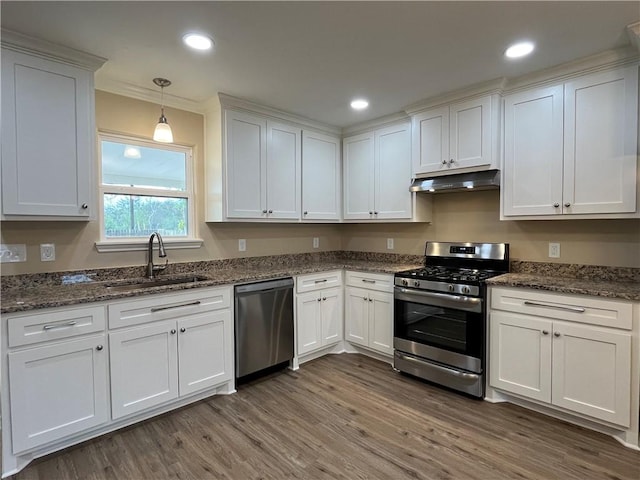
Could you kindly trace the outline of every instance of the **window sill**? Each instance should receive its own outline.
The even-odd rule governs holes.
[[[130,251],[146,251],[148,248],[148,239],[125,239],[121,240],[109,240],[96,242],[96,248],[99,253],[121,252]],[[181,249],[191,249],[200,248],[203,243],[203,239],[191,238],[172,239],[162,239],[166,250]],[[155,240],[153,244],[158,244]]]

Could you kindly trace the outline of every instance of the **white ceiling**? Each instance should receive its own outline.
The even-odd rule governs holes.
[[[1,26],[107,58],[108,62],[96,73],[96,83],[117,82],[153,90],[152,78],[161,76],[174,82],[164,93],[202,103],[220,91],[340,127],[401,111],[403,107],[438,94],[504,76],[512,77],[629,44],[625,26],[640,20],[639,1],[613,2],[452,2],[187,2],[183,1],[55,2],[1,2]],[[217,43],[214,52],[205,54],[189,51],[181,44],[181,36],[188,31],[208,32]],[[537,43],[537,50],[529,58],[510,62],[502,56],[507,45],[525,37]],[[347,102],[355,96],[367,97],[371,104],[367,112],[351,112]]]

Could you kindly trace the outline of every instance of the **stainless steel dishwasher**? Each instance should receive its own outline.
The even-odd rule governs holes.
[[[239,378],[291,360],[294,355],[293,294],[294,280],[290,277],[281,279],[235,286],[235,377]]]

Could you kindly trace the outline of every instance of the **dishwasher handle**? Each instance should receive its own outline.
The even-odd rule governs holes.
[[[250,294],[272,290],[276,290],[293,288],[294,284],[292,277],[278,279],[241,285],[235,287],[235,294],[237,295]]]

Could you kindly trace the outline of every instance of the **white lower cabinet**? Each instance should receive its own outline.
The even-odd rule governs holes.
[[[8,352],[12,451],[17,454],[72,435],[108,422],[108,355],[104,333],[15,351]]]
[[[365,274],[361,272],[347,272],[346,276],[345,301],[345,340],[350,343],[369,348],[387,355],[393,355],[393,275]],[[366,285],[366,288],[359,285]]]
[[[343,302],[344,296],[342,286],[342,275],[340,271],[309,275],[297,277],[296,312],[296,325],[297,355],[304,355],[328,346],[334,345],[343,340]],[[327,285],[339,285],[334,287],[322,288]]]
[[[116,419],[162,404],[232,379],[232,354],[233,327],[228,288],[226,297],[216,290],[205,296],[201,293],[147,299],[116,305],[110,312],[110,324],[119,324],[121,316],[135,312],[138,317],[150,322],[130,328],[123,328],[109,333],[111,356],[111,383],[112,417]]]
[[[623,302],[537,293],[524,290],[493,288],[491,296],[490,327],[490,386],[497,389],[626,428],[631,426],[632,372],[632,341],[631,306]]]

